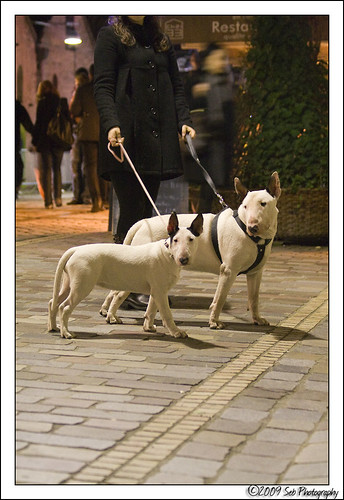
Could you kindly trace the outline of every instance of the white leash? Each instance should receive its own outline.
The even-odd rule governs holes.
[[[166,222],[163,219],[159,211],[149,193],[138,173],[133,164],[129,156],[122,143],[117,143],[120,147],[121,151],[121,157],[118,157],[115,152],[111,149],[111,145],[109,141],[107,148],[108,146],[108,149],[111,153],[116,159],[118,161],[122,164],[124,160],[123,155],[124,154],[129,164],[141,185],[144,191],[160,219],[164,226],[166,226]]]

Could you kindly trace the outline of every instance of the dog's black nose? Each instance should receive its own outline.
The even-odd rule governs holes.
[[[258,226],[256,225],[252,226],[249,226],[248,230],[249,228],[249,230],[252,234],[256,234],[258,231]]]
[[[182,265],[186,265],[188,263],[189,259],[188,257],[182,257],[184,258],[180,258],[179,260]]]

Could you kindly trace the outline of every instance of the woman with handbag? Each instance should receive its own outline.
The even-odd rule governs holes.
[[[32,143],[39,155],[41,183],[43,188],[45,208],[49,209],[53,208],[53,200],[54,198],[56,208],[62,206],[61,190],[62,192],[61,164],[64,151],[69,147],[58,143],[47,134],[49,125],[56,117],[58,112],[64,115],[64,120],[70,120],[67,101],[64,99],[60,99],[58,92],[50,81],[46,80],[41,82],[38,87],[37,96],[38,106],[37,104],[36,120],[32,137]],[[52,190],[52,174],[53,176],[53,193]]]

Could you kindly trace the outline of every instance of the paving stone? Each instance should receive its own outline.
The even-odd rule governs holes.
[[[246,439],[246,435],[235,434],[223,432],[219,432],[210,430],[201,430],[193,437],[193,441],[197,442],[213,444],[214,445],[219,445],[231,447],[235,447],[237,446]]]
[[[260,431],[257,437],[258,440],[263,441],[280,443],[301,444],[307,439],[308,435],[306,432],[292,430],[274,429],[273,428],[269,429],[268,428]]]
[[[209,424],[207,428],[211,430],[226,432],[236,434],[241,434],[248,435],[252,434],[258,430],[261,425],[261,421],[253,421],[243,422],[238,420],[234,420],[218,418],[213,421]]]
[[[328,458],[328,444],[324,442],[320,443],[311,443],[304,447],[300,452],[295,458],[295,463],[309,463],[326,462]]]
[[[70,474],[69,472],[63,473],[62,472],[46,471],[42,472],[41,470],[25,469],[17,469],[16,480],[17,484],[24,484],[35,485],[39,484],[46,485],[54,485],[63,483],[67,479],[69,478]]]
[[[108,435],[108,439],[104,440],[89,438],[77,437],[71,436],[67,436],[45,433],[47,434],[18,431],[17,434],[17,439],[28,443],[37,444],[41,444],[53,446],[68,446],[72,448],[77,447],[82,447],[93,450],[105,450],[114,446],[115,442],[114,440],[110,440]]]
[[[200,477],[189,475],[191,474],[185,475],[180,473],[168,472],[163,473],[159,472],[146,480],[143,484],[167,484],[165,485],[174,484],[204,484],[204,479]]]
[[[272,474],[281,474],[287,467],[289,463],[289,460],[283,459],[278,457],[254,456],[247,455],[240,453],[229,458],[226,464],[226,468],[230,470],[235,470],[248,471],[260,473],[264,473],[267,471]]]
[[[249,440],[244,446],[241,450],[243,454],[247,455],[251,455],[272,457],[291,458],[295,456],[299,449],[299,446],[286,443],[282,443],[266,442],[258,440]]]
[[[160,469],[161,472],[172,472],[176,474],[188,474],[194,475],[196,470],[198,475],[203,478],[208,478],[214,476],[222,465],[220,461],[205,460],[197,458],[179,457],[178,456],[171,459],[168,463],[163,465]]]
[[[229,448],[224,446],[217,446],[215,445],[196,442],[189,442],[182,446],[177,452],[177,456],[194,457],[194,458],[205,457],[209,460],[213,460],[222,461],[228,452]]]
[[[17,458],[17,465],[18,469],[23,469],[27,468],[31,470],[38,470],[43,471],[48,470],[53,470],[57,472],[65,472],[74,473],[81,469],[84,465],[84,463],[79,461],[64,459],[56,459],[56,458],[19,455]]]
[[[260,421],[267,417],[269,414],[268,412],[244,408],[246,409],[231,407],[224,411],[221,415],[221,419],[239,420],[243,422],[255,422]]]
[[[235,398],[231,404],[232,407],[245,408],[253,409],[261,411],[267,411],[271,409],[275,405],[275,401],[270,399],[258,398],[251,397],[247,396],[240,396]]]
[[[78,437],[83,437],[87,438],[91,435],[93,439],[101,439],[105,440],[110,438],[116,441],[123,438],[124,432],[119,430],[98,428],[94,427],[90,427],[85,424],[81,424],[77,426],[71,426],[65,425],[56,430],[54,434],[58,435]]]
[[[68,459],[73,458],[73,460],[79,461],[84,463],[93,461],[98,458],[101,454],[101,452],[87,449],[83,448],[75,448],[59,446],[55,446],[41,445],[31,444],[24,449],[26,450],[22,450],[22,454],[32,456],[50,457],[58,459]]]
[[[214,484],[221,484],[244,485],[256,484],[258,485],[275,484],[278,478],[278,474],[262,473],[258,473],[250,471],[225,470],[215,479]]]
[[[317,478],[322,477],[328,477],[328,465],[326,461],[322,463],[318,463],[298,464],[292,465],[284,475],[282,481],[287,483],[292,480],[298,480],[299,483],[304,484],[312,484]]]

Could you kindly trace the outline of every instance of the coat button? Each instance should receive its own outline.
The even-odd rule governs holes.
[[[148,64],[152,70],[153,69],[155,68],[155,64],[151,61],[148,61]]]
[[[159,135],[159,133],[155,130],[153,130],[152,133],[153,137],[157,138]]]
[[[155,108],[153,107],[151,107],[150,110],[153,116],[156,116],[157,114],[157,112]]]
[[[156,91],[156,87],[155,89],[154,85],[151,84],[147,87],[154,92]]]

